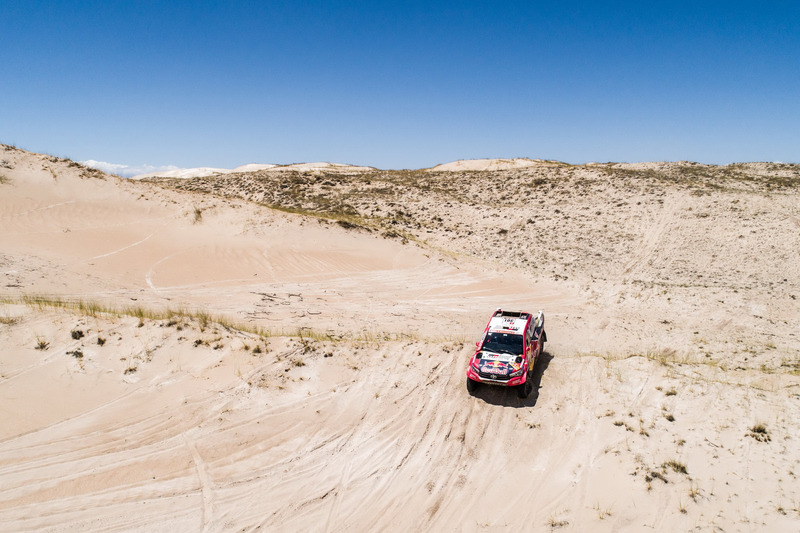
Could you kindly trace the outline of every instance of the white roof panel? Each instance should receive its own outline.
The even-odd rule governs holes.
[[[529,315],[525,315],[524,317],[500,316],[495,316],[491,318],[489,325],[489,332],[510,332],[519,334],[523,334],[525,325],[528,319]]]

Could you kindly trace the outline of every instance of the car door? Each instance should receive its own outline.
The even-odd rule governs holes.
[[[533,330],[532,329],[530,322],[529,322],[526,327],[524,338],[525,349],[525,355],[528,366],[529,373],[533,368],[535,360],[535,353],[533,348],[532,335]]]

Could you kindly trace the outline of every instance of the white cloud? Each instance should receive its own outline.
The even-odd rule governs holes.
[[[130,177],[142,174],[175,170],[180,168],[172,165],[164,166],[143,165],[137,166],[110,163],[101,161],[91,160],[81,161],[83,165],[100,170],[104,172],[114,174],[125,177]]]

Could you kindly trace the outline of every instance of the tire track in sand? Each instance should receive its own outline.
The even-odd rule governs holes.
[[[200,484],[203,502],[203,532],[208,531],[213,513],[211,486],[205,467],[205,464],[196,447],[195,443],[184,433],[183,436],[187,446],[191,453]]]
[[[634,273],[642,268],[645,263],[656,254],[658,253],[660,244],[670,228],[674,225],[674,219],[677,208],[677,204],[673,201],[667,200],[661,213],[654,222],[646,226],[643,233],[641,241],[634,251],[632,258],[625,263],[622,272],[623,275]]]

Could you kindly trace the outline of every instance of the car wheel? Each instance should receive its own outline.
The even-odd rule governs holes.
[[[519,398],[527,398],[531,392],[532,388],[532,382],[529,375],[524,384],[522,384],[517,386],[517,394]]]
[[[466,382],[466,387],[467,389],[470,394],[474,394],[477,390],[479,386],[479,383],[474,381],[467,377]]]

